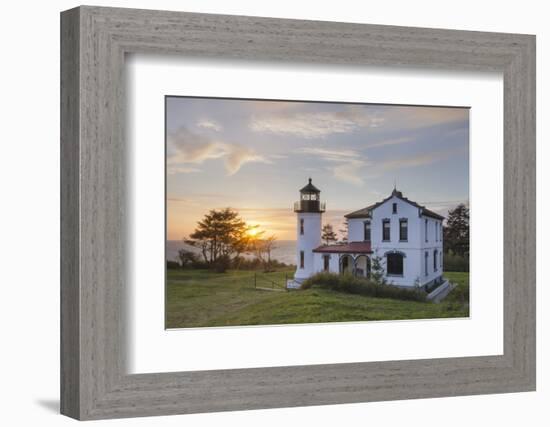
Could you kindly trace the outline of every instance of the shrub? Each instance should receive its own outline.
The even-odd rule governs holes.
[[[443,261],[443,265],[444,271],[469,272],[469,260],[468,256],[463,256],[456,254],[450,251],[444,254]]]
[[[227,269],[231,268],[231,259],[230,257],[226,255],[222,255],[217,258],[212,264],[213,267],[215,272],[220,273],[225,273]]]
[[[167,269],[171,269],[171,270],[175,269],[179,269],[180,267],[179,263],[175,261],[167,261]]]
[[[381,298],[390,298],[402,300],[422,301],[426,301],[426,293],[419,289],[408,289],[386,284],[378,285],[367,279],[355,277],[350,274],[340,275],[332,273],[317,273],[302,283],[301,289],[308,289],[315,286],[325,289],[330,289],[335,291]]]

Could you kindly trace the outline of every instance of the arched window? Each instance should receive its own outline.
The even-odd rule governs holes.
[[[355,260],[355,275],[361,277],[367,277],[370,275],[370,271],[371,267],[370,260],[366,255],[359,255]]]
[[[434,250],[433,255],[433,267],[435,273],[437,270],[437,250]]]
[[[352,259],[354,258],[349,255],[342,255],[340,259],[340,273],[343,274],[349,274],[353,272],[354,260]]]
[[[400,252],[387,252],[386,257],[387,275],[398,276],[403,276],[404,268],[404,254]]]

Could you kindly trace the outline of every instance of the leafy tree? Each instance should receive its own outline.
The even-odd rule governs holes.
[[[333,229],[333,226],[330,224],[325,224],[322,228],[322,233],[321,237],[327,246],[328,245],[332,242],[338,241],[337,240],[337,236]]]
[[[183,249],[179,249],[178,254],[178,258],[180,262],[182,268],[184,268],[189,264],[193,264],[196,260],[196,254],[188,250],[181,248]]]
[[[185,242],[200,249],[205,262],[213,265],[219,257],[229,257],[234,254],[238,255],[247,249],[248,243],[247,230],[249,229],[243,219],[239,216],[238,212],[230,208],[218,210],[210,210],[197,225],[194,231]]]
[[[469,209],[463,204],[459,204],[457,207],[449,211],[446,223],[444,227],[444,251],[448,253],[451,251],[455,254],[459,255],[463,257],[469,254]]]
[[[371,258],[371,269],[370,278],[372,282],[378,285],[386,285],[385,274],[385,268],[383,258],[379,256],[375,253]]]
[[[349,219],[345,218],[341,229],[339,229],[340,235],[341,233],[341,241],[343,242],[347,242],[348,240],[348,233],[349,225],[348,220]]]

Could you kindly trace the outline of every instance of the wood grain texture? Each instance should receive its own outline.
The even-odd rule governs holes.
[[[61,383],[62,413],[78,419],[93,419],[268,408],[535,390],[535,36],[446,30],[125,9],[82,7],[62,13],[62,150],[62,374]],[[124,55],[128,53],[172,54],[193,57],[292,62],[297,65],[310,63],[340,66],[384,65],[459,70],[502,71],[504,78],[504,355],[496,356],[381,362],[128,375],[126,369],[125,295],[128,274],[126,262],[126,171]]]
[[[80,297],[79,278],[79,164],[79,102],[80,90],[78,77],[80,68],[79,57],[79,15],[78,10],[67,11],[61,23],[61,77],[62,99],[60,115],[62,124],[60,132],[61,137],[60,162],[62,166],[61,187],[61,261],[61,337],[60,341],[61,367],[60,373],[61,397],[61,412],[73,417],[78,417],[80,413],[80,386],[79,375],[80,371],[79,342]]]

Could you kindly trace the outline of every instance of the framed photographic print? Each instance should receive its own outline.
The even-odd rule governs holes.
[[[92,7],[86,6],[62,12],[62,141],[62,359],[61,412],[78,420],[189,413],[535,390],[535,36]]]

